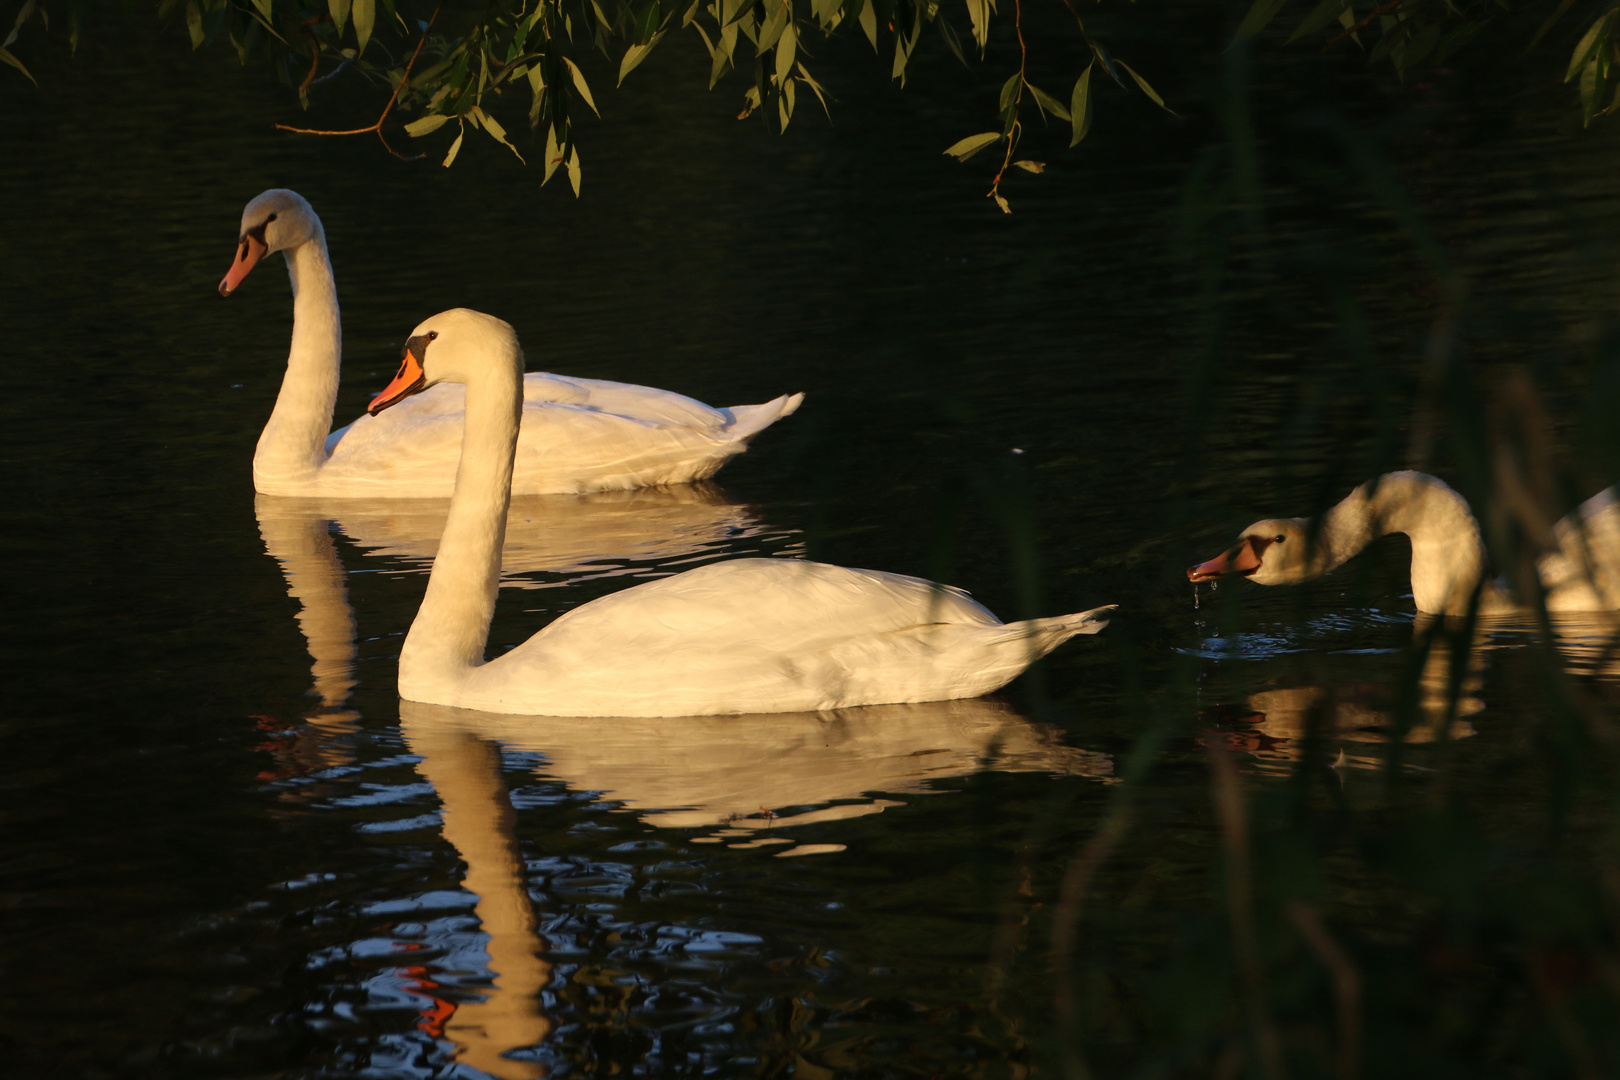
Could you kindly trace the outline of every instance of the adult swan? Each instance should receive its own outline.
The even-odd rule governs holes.
[[[567,613],[519,646],[487,663],[483,657],[498,590],[500,559],[522,403],[523,356],[512,327],[496,318],[459,308],[422,323],[409,338],[398,374],[368,408],[373,416],[440,381],[465,384],[465,427],[454,493],[423,603],[402,647],[398,691],[408,700],[514,715],[649,716],[801,711],[970,697],[996,690],[1070,636],[1102,630],[1106,609],[1006,625],[962,592],[910,577],[787,559],[742,559],[713,564],[602,597]]]
[[[1188,578],[1195,582],[1236,574],[1265,585],[1298,583],[1325,575],[1353,557],[1376,538],[1393,533],[1406,533],[1412,544],[1410,575],[1416,609],[1434,615],[1466,614],[1476,590],[1480,591],[1479,612],[1496,615],[1521,608],[1502,585],[1487,578],[1488,557],[1477,523],[1465,500],[1444,482],[1421,472],[1402,471],[1385,474],[1360,486],[1323,516],[1316,530],[1306,518],[1264,519],[1244,529],[1233,547],[1213,559],[1188,568]],[[1538,557],[1536,567],[1547,610],[1557,612],[1620,610],[1620,508],[1612,488],[1594,496],[1552,528],[1554,548]]]
[[[345,428],[331,432],[341,357],[341,323],[323,225],[307,201],[292,191],[272,188],[252,200],[244,210],[237,256],[218,289],[227,297],[267,253],[284,252],[294,295],[294,325],[287,369],[273,413],[258,442],[253,465],[255,488],[260,494],[305,496],[446,497],[453,487],[462,424],[463,396],[459,387],[446,386],[381,419],[364,416]],[[752,437],[799,406],[803,394],[785,395],[763,404],[716,409],[681,394],[630,384],[530,372],[523,380],[523,415],[512,485],[518,495],[591,492],[690,482],[712,476],[729,458],[745,450]]]

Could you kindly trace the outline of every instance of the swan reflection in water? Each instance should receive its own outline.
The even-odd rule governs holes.
[[[541,1065],[504,1056],[542,1043],[553,1028],[540,995],[554,977],[524,877],[524,859],[515,838],[516,815],[501,776],[500,746],[542,754],[538,774],[617,804],[652,826],[719,831],[690,839],[744,848],[793,845],[777,855],[814,854],[843,849],[841,844],[799,843],[785,834],[796,827],[876,813],[902,803],[882,795],[927,793],[933,781],[971,775],[985,769],[1108,778],[1113,764],[1107,755],[1064,746],[1054,730],[1032,724],[1003,702],[984,698],[815,712],[651,719],[514,717],[401,700],[401,732],[443,804],[441,832],[466,865],[465,888],[479,897],[475,912],[486,935],[489,985],[481,1001],[449,1001],[433,991],[440,983],[427,972],[412,979],[416,992],[432,999],[421,1028],[454,1044],[456,1060],[502,1080],[530,1080],[543,1074]]]
[[[1249,752],[1261,771],[1287,772],[1302,755],[1307,737],[1313,730],[1336,757],[1336,766],[1379,770],[1385,758],[1365,752],[1369,747],[1390,742],[1397,715],[1398,684],[1387,680],[1380,683],[1351,682],[1317,685],[1274,685],[1247,695],[1246,703],[1202,710],[1203,719],[1221,724],[1220,734],[1210,733],[1232,749]],[[1475,626],[1464,673],[1454,693],[1451,684],[1455,641],[1435,622],[1441,617],[1420,614],[1414,627],[1414,643],[1433,635],[1416,687],[1414,707],[1404,742],[1417,745],[1469,738],[1477,732],[1470,718],[1487,708],[1480,695],[1486,662],[1511,650],[1536,647],[1540,632],[1531,616],[1520,614],[1481,618]],[[1608,613],[1551,613],[1548,622],[1555,636],[1556,665],[1567,675],[1613,686],[1620,681],[1620,652],[1616,618]]]
[[[402,727],[409,749],[420,758],[415,768],[433,786],[442,803],[440,830],[466,867],[464,888],[478,897],[474,912],[485,937],[489,983],[481,998],[462,990],[454,1002],[433,992],[441,985],[424,973],[412,979],[415,991],[433,1003],[423,1011],[419,1029],[453,1043],[455,1060],[497,1080],[536,1080],[547,1071],[541,1063],[511,1059],[507,1052],[542,1045],[554,1025],[544,1013],[542,992],[552,980],[552,966],[545,960],[546,944],[538,932],[538,917],[524,881],[524,861],[515,838],[515,812],[500,773],[500,748],[465,729],[402,715]]]
[[[1217,739],[1229,748],[1249,754],[1259,772],[1286,773],[1303,757],[1310,737],[1320,739],[1336,768],[1381,769],[1386,760],[1366,750],[1391,742],[1397,722],[1399,686],[1388,681],[1379,683],[1347,682],[1295,685],[1273,685],[1248,695],[1244,704],[1201,709],[1201,718],[1221,725],[1220,731],[1207,733],[1204,740]],[[1416,700],[1402,741],[1408,744],[1429,744],[1472,737],[1477,731],[1467,718],[1486,708],[1479,696],[1488,639],[1482,627],[1476,634],[1459,687],[1451,690],[1453,650],[1444,633],[1434,634],[1416,686]],[[1435,617],[1420,615],[1416,637],[1422,638]]]
[[[301,603],[298,620],[311,656],[316,705],[305,714],[306,725],[272,746],[280,762],[279,775],[296,775],[344,764],[352,758],[347,744],[358,729],[358,714],[347,707],[355,685],[357,626],[347,594],[345,570],[332,535],[333,524],[367,556],[388,560],[383,573],[428,573],[450,506],[447,499],[319,499],[259,495],[254,502],[261,535],[269,554],[280,564],[291,596]],[[732,501],[715,485],[703,483],[590,494],[515,497],[510,504],[501,579],[504,587],[541,589],[621,576],[654,577],[732,553],[796,555],[802,551],[795,532],[768,527],[752,507]],[[270,717],[263,721],[278,730],[286,726]]]
[[[814,713],[643,719],[516,717],[400,701],[400,728],[419,770],[442,802],[441,833],[463,862],[487,956],[485,970],[469,972],[461,949],[454,960],[396,967],[397,983],[423,1002],[417,1029],[446,1043],[459,1066],[499,1080],[536,1080],[547,1066],[520,1053],[542,1047],[555,1027],[544,1010],[554,973],[515,834],[516,815],[501,774],[501,745],[542,754],[541,774],[619,806],[650,826],[700,831],[689,840],[805,856],[839,849],[839,844],[795,842],[795,828],[878,813],[943,781],[990,769],[1110,778],[1109,756],[1065,746],[1055,730],[1031,723],[1005,703],[983,698]],[[316,705],[291,743],[280,747],[284,774],[301,774],[350,762],[359,716],[347,706],[355,685],[356,625],[331,527],[333,523],[366,552],[428,567],[447,504],[328,502],[260,496],[256,503],[265,547],[282,565],[312,659]],[[793,535],[768,532],[750,509],[727,502],[714,488],[696,486],[587,496],[551,496],[514,500],[502,568],[511,585],[538,587],[616,575],[647,576],[730,552],[739,539],[754,549],[793,554]]]
[[[1055,729],[1030,722],[1008,704],[988,697],[923,703],[882,705],[823,712],[749,714],[671,718],[523,717],[400,701],[401,719],[408,732],[430,725],[464,731],[547,759],[539,773],[632,811],[650,825],[673,828],[721,828],[717,836],[696,838],[699,842],[780,832],[786,828],[867,815],[900,803],[873,795],[930,793],[932,782],[992,770],[1108,778],[1113,773],[1110,756],[1065,745]],[[791,844],[790,835],[768,839]]]

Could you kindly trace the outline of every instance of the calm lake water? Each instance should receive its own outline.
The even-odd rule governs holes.
[[[1430,82],[1364,76],[1359,61],[1271,43],[1249,76],[1263,183],[1203,235],[1235,235],[1216,303],[1206,293],[1209,244],[1177,238],[1188,178],[1229,139],[1219,120],[1228,14],[1192,5],[1162,39],[1121,15],[1119,45],[1178,107],[1179,120],[1120,90],[1102,95],[1094,135],[1072,153],[1057,133],[1030,146],[1052,168],[1009,183],[1010,218],[981,198],[992,167],[943,158],[941,148],[984,126],[1002,75],[927,62],[901,91],[847,40],[817,71],[837,97],[832,125],[804,108],[785,138],[735,121],[732,91],[703,92],[704,60],[667,45],[583,129],[584,199],[471,138],[454,169],[394,162],[371,140],[293,139],[268,128],[299,117],[291,94],[138,19],[89,40],[77,60],[28,53],[46,97],[2,71],[0,270],[6,316],[3,412],[6,677],[0,1053],[19,1077],[370,1077],[607,1075],[1016,1076],[1056,1074],[1064,1040],[1048,953],[1061,875],[1101,820],[1148,712],[1174,721],[1153,793],[1153,840],[1120,859],[1094,912],[1118,964],[1176,964],[1193,952],[1217,840],[1202,746],[1224,738],[1252,791],[1279,785],[1301,753],[1301,720],[1325,693],[1362,711],[1334,746],[1342,799],[1378,804],[1381,724],[1414,627],[1400,542],[1382,545],[1351,572],[1303,590],[1223,589],[1196,602],[1182,572],[1256,516],[1303,513],[1398,458],[1440,289],[1397,206],[1358,176],[1339,132],[1357,132],[1472,289],[1465,347],[1476,361],[1535,364],[1561,432],[1582,404],[1582,348],[1614,310],[1620,216],[1617,128],[1578,129],[1552,53],[1494,66],[1508,44]],[[807,402],[702,490],[520,501],[491,650],[508,649],[563,610],[639,580],[742,554],[797,556],[939,578],[968,589],[1006,618],[1121,604],[1114,627],[1071,643],[997,699],[831,715],[618,724],[480,717],[398,702],[396,654],[422,594],[442,504],[321,506],[254,499],[248,463],[281,377],[290,322],[289,289],[273,259],[228,300],[217,295],[246,199],[273,185],[300,190],[326,221],[346,326],[340,424],[388,379],[408,329],[435,310],[470,305],[513,322],[534,368],[664,386],[725,406],[805,390]],[[1545,772],[1527,767],[1547,699],[1518,631],[1502,630],[1476,665],[1448,740],[1405,747],[1406,768],[1431,770],[1443,746],[1458,789],[1488,795],[1504,830],[1540,828]],[[1383,381],[1372,387],[1328,289],[1337,280],[1358,305]],[[1157,1051],[1103,1020],[1097,1034],[1127,1076]],[[1380,884],[1346,872],[1327,891],[1375,922]],[[1281,263],[1228,228],[1246,212],[1290,255]]]

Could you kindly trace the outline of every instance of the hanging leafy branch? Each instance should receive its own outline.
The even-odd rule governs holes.
[[[418,140],[455,125],[441,164],[453,164],[471,127],[521,155],[495,111],[511,119],[511,96],[527,93],[527,121],[544,144],[542,184],[562,166],[577,195],[582,170],[574,120],[583,110],[599,111],[580,61],[593,49],[616,65],[620,85],[672,31],[695,33],[708,51],[711,89],[734,71],[747,78],[739,119],[762,113],[785,132],[805,92],[830,116],[829,93],[806,66],[813,48],[852,22],[902,85],[929,25],[962,64],[987,61],[998,0],[964,0],[961,7],[938,0],[452,0],[437,6],[430,0],[159,0],[159,15],[182,23],[193,48],[229,46],[243,63],[265,64],[295,91],[306,110],[313,92],[335,83],[371,83],[385,99],[378,120],[363,128],[336,130],[278,124],[283,130],[312,135],[376,134],[391,154],[414,158],[397,150],[384,125],[403,119],[403,134]],[[1012,0],[1011,35],[1018,65],[1001,86],[994,128],[958,140],[944,152],[964,162],[992,145],[1003,151],[986,196],[1010,213],[1002,187],[1012,168],[1040,174],[1045,163],[1017,155],[1030,111],[1069,124],[1072,148],[1090,132],[1098,84],[1109,82],[1169,109],[1145,77],[1090,32],[1074,0],[1060,0],[1076,28],[1072,38],[1039,40],[1044,66],[1069,65],[1079,73],[1065,101],[1032,84],[1023,0]],[[1401,74],[1423,63],[1443,63],[1493,19],[1524,14],[1499,0],[1320,0],[1309,9],[1288,40],[1325,35],[1324,49],[1361,47],[1373,63],[1387,61]],[[1531,41],[1532,47],[1575,7],[1584,7],[1587,28],[1568,66],[1566,81],[1577,81],[1586,121],[1620,108],[1620,17],[1615,0],[1544,0],[1550,12]],[[23,0],[0,50],[0,60],[32,81],[34,77],[12,49],[25,27],[51,28],[43,0]],[[1256,36],[1294,0],[1254,0],[1237,33],[1241,39]],[[69,42],[78,44],[78,7],[70,7]]]
[[[1092,120],[1091,73],[1099,61],[1110,78],[1124,89],[1120,71],[1127,73],[1143,94],[1168,112],[1172,112],[1148,82],[1125,62],[1112,57],[1089,33],[1069,0],[1063,2],[1073,17],[1091,59],[1076,81],[1067,107],[1026,78],[1028,53],[1022,26],[1021,0],[1014,0],[1014,24],[1019,53],[1019,69],[1003,84],[999,104],[1001,128],[966,137],[944,151],[964,162],[988,146],[1004,142],[1006,146],[1003,161],[987,194],[1005,214],[1012,210],[999,188],[1009,166],[1037,174],[1045,170],[1044,163],[1028,159],[1013,160],[1022,134],[1021,114],[1026,90],[1040,112],[1070,124],[1073,133],[1069,146],[1074,148],[1089,132]],[[987,43],[992,0],[967,0],[981,59]]]
[[[881,58],[891,52],[890,75],[903,83],[927,27],[933,26],[951,53],[967,65],[966,39],[984,61],[997,0],[969,0],[952,11],[972,32],[964,38],[938,0],[485,0],[476,4],[452,0],[435,7],[427,0],[159,0],[159,15],[182,23],[193,48],[229,46],[243,64],[267,64],[309,108],[312,93],[335,83],[371,83],[386,96],[377,121],[362,128],[334,129],[278,124],[280,129],[307,135],[376,135],[391,154],[406,158],[390,137],[388,125],[402,122],[404,136],[421,140],[452,124],[457,129],[441,160],[446,167],[455,161],[469,129],[481,131],[523,158],[495,114],[509,115],[512,96],[526,92],[528,124],[544,142],[542,184],[563,166],[577,195],[582,177],[575,120],[582,108],[598,114],[595,94],[582,69],[584,54],[594,49],[616,65],[620,85],[673,30],[695,34],[708,51],[711,89],[734,71],[746,77],[739,119],[763,112],[780,132],[787,130],[802,96],[812,97],[830,117],[830,94],[809,69],[812,51],[847,23],[854,23]],[[1098,64],[1123,87],[1123,70],[1154,101],[1163,101],[1134,70],[1110,57],[1075,16],[1080,38],[1048,46],[1060,57],[1077,53],[1089,62],[1067,107],[1029,82],[1021,0],[1014,0],[1013,29],[1019,63],[998,101],[1000,130],[959,142],[947,152],[963,160],[996,141],[1007,151],[988,193],[1004,211],[1010,208],[1000,189],[1010,166],[1040,173],[1042,163],[1014,158],[1028,105],[1066,122],[1076,115],[1074,145],[1090,126],[1090,72]],[[33,79],[10,47],[31,18],[49,26],[41,0],[24,0],[0,59]]]

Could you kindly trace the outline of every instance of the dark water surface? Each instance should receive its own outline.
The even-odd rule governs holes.
[[[69,62],[31,61],[50,97],[8,78],[0,135],[0,282],[4,303],[4,713],[0,1053],[14,1076],[1030,1075],[1055,1067],[1049,913],[1067,860],[1094,830],[1143,715],[1126,704],[1145,685],[1158,713],[1180,717],[1157,796],[1164,842],[1125,861],[1103,924],[1196,906],[1215,839],[1198,740],[1219,727],[1261,789],[1298,757],[1299,720],[1329,686],[1363,712],[1340,748],[1344,798],[1376,803],[1381,714],[1413,625],[1400,544],[1383,545],[1354,572],[1302,590],[1192,596],[1180,570],[1260,514],[1299,513],[1360,480],[1381,446],[1369,399],[1406,415],[1435,301],[1433,279],[1396,214],[1325,150],[1326,181],[1302,166],[1339,123],[1363,133],[1494,319],[1469,329],[1477,355],[1543,364],[1556,408],[1580,404],[1572,355],[1613,308],[1620,209],[1615,128],[1571,131],[1565,97],[1518,95],[1519,76],[1464,71],[1405,87],[1278,46],[1253,86],[1273,167],[1264,180],[1269,228],[1346,280],[1368,316],[1388,384],[1366,390],[1330,305],[1302,276],[1256,258],[1226,278],[1218,378],[1187,390],[1213,326],[1198,259],[1177,255],[1176,208],[1200,154],[1223,143],[1217,54],[1228,23],[1198,7],[1142,62],[1186,119],[1114,93],[1082,149],[1013,184],[1011,218],[985,206],[986,169],[956,166],[938,150],[981,126],[999,78],[925,65],[901,92],[848,50],[825,61],[838,101],[832,127],[805,111],[781,139],[730,119],[732,98],[702,92],[700,64],[668,46],[584,129],[585,199],[472,139],[454,170],[395,163],[372,142],[278,138],[268,124],[296,118],[290,94],[136,23]],[[394,660],[423,588],[436,508],[322,508],[253,498],[248,462],[280,380],[291,310],[276,259],[227,300],[217,296],[244,201],[268,186],[295,187],[325,218],[346,322],[342,423],[389,377],[406,331],[435,310],[468,304],[512,321],[535,368],[665,386],[722,405],[804,390],[808,402],[702,491],[519,503],[512,541],[526,546],[496,617],[491,649],[511,647],[559,612],[640,579],[739,554],[798,555],[949,580],[1008,618],[1123,604],[1116,626],[1070,644],[997,700],[840,714],[614,725],[483,717],[398,703]],[[1533,830],[1545,776],[1522,766],[1544,694],[1510,629],[1483,656],[1450,738],[1456,785],[1491,794],[1503,820]],[[1375,883],[1345,879],[1341,899],[1376,910]],[[1430,768],[1435,744],[1416,744],[1406,762]]]

